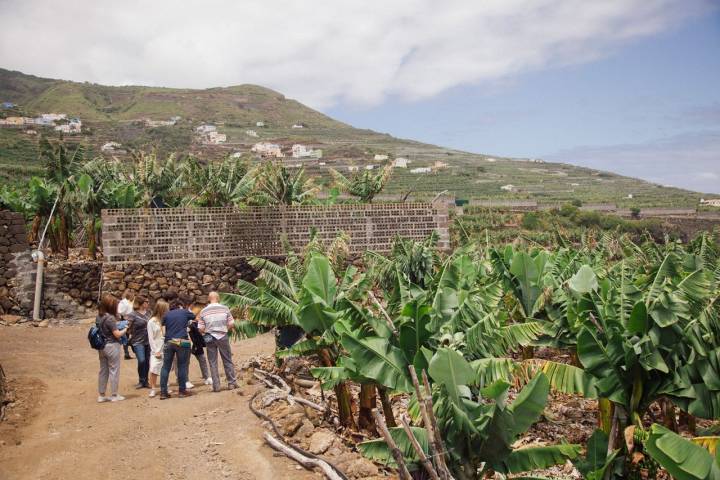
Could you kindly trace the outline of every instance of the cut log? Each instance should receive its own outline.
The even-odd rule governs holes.
[[[343,480],[343,478],[326,462],[320,459],[307,457],[301,454],[287,445],[285,442],[274,437],[270,433],[264,432],[263,437],[270,447],[296,461],[305,468],[310,469],[319,468],[326,477],[331,480]]]

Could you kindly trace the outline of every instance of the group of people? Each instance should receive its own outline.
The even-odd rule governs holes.
[[[191,355],[197,358],[205,385],[212,385],[213,392],[220,392],[221,386],[218,364],[218,355],[222,361],[229,389],[238,388],[232,357],[229,334],[234,324],[234,319],[229,309],[221,304],[218,292],[211,292],[208,296],[209,304],[203,308],[193,305],[191,297],[181,294],[169,293],[155,303],[151,312],[149,300],[128,290],[123,295],[122,302],[110,294],[104,294],[99,302],[96,324],[105,341],[105,345],[99,352],[100,368],[98,382],[98,402],[114,402],[126,399],[118,393],[121,358],[130,358],[128,348],[132,349],[137,361],[138,383],[136,389],[150,389],[149,397],[155,397],[159,376],[160,400],[168,399],[173,395],[168,386],[171,371],[175,369],[178,385],[178,396],[182,398],[192,395],[193,384],[188,380]],[[110,395],[106,396],[109,384]]]

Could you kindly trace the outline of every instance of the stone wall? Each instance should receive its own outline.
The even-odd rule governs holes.
[[[18,273],[18,259],[23,256],[29,256],[30,247],[28,243],[24,217],[20,214],[0,209],[0,314],[24,314],[24,306],[19,298],[15,283],[15,279]]]
[[[212,291],[230,292],[235,291],[236,282],[240,279],[253,281],[258,273],[243,259],[232,260],[161,264],[157,263],[116,265],[105,265],[103,277],[103,292],[108,292],[120,298],[126,287],[148,298],[153,302],[167,292],[171,292],[189,294],[197,303],[207,303],[207,294]]]
[[[432,203],[356,204],[321,206],[296,206],[229,208],[120,209],[103,211],[103,250],[106,262],[122,264],[179,261],[199,261],[241,258],[251,256],[267,256],[282,255],[285,250],[283,242],[288,242],[293,248],[300,249],[308,243],[313,230],[321,241],[328,242],[342,232],[349,236],[349,248],[352,253],[361,253],[367,250],[389,252],[396,236],[419,240],[425,239],[433,232],[439,233],[439,248],[449,249],[448,206],[446,202]]]

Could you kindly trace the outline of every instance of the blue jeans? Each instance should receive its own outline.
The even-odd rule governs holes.
[[[139,345],[132,345],[132,348],[136,356],[137,362],[137,367],[139,382],[139,384],[144,385],[148,385],[148,377],[150,357],[150,346],[138,344]]]
[[[178,373],[177,371],[179,390],[181,393],[185,393],[189,367],[190,353],[190,347],[183,347],[166,342],[163,348],[163,367],[162,365],[160,380],[161,394],[167,395],[168,391],[168,382],[171,369],[172,369],[173,359],[177,356]]]

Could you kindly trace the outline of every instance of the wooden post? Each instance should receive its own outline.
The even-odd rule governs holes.
[[[435,469],[423,450],[406,420],[401,418],[402,425],[414,449],[420,460],[420,461],[432,480],[440,480],[439,476]]]
[[[412,480],[412,479],[405,463],[402,453],[393,439],[382,417],[376,409],[373,409],[373,415],[377,427],[389,448],[398,466],[398,472],[401,480]]]

